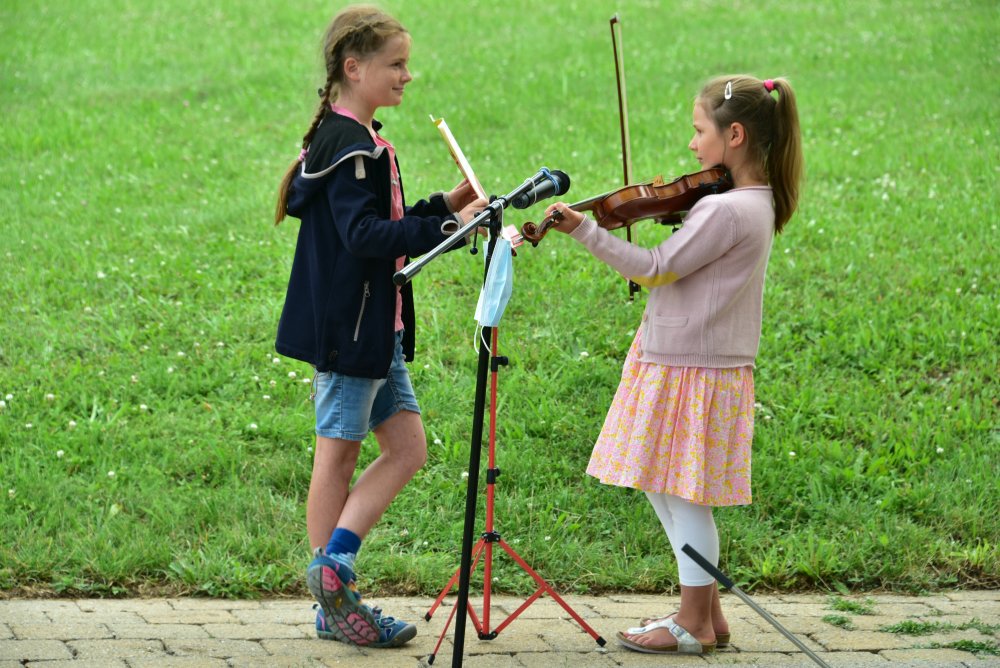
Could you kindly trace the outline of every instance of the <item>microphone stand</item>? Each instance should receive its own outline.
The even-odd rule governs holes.
[[[479,343],[479,351],[469,467],[469,472],[460,571],[458,601],[455,610],[461,611],[456,620],[452,668],[461,668],[464,648],[473,544],[473,534],[475,522],[481,460],[486,392],[491,351],[486,342],[493,339],[493,327],[483,327]],[[403,285],[437,257],[452,247],[480,226],[487,227],[490,232],[484,271],[484,284],[488,274],[494,250],[502,228],[502,212],[515,198],[532,190],[545,178],[550,178],[548,169],[543,169],[506,195],[493,198],[487,207],[450,237],[416,261],[408,265],[394,275],[393,280],[396,285]]]

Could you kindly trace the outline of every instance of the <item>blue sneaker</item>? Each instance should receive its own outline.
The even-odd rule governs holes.
[[[328,632],[341,634],[342,641],[357,645],[367,646],[380,640],[380,628],[371,608],[361,603],[361,598],[357,591],[354,573],[346,566],[321,553],[317,553],[307,570],[307,586],[320,605],[325,616],[324,623]]]
[[[366,646],[374,648],[388,648],[401,646],[413,638],[417,632],[416,626],[383,614],[381,607],[369,608],[376,620],[379,631],[379,638],[377,642],[371,643]],[[329,622],[322,610],[317,610],[316,623],[317,636],[321,639],[343,642],[350,642],[340,629]]]

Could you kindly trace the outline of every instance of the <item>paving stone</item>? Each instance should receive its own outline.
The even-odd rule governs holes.
[[[570,652],[557,654],[547,653],[518,653],[517,658],[525,668],[579,668],[583,665],[587,668],[615,668],[622,665],[606,652],[600,653],[595,651],[590,653],[574,653]]]
[[[230,660],[228,665],[234,668],[325,668],[328,664],[317,658],[275,655],[264,657],[238,657]]]
[[[303,606],[255,609],[247,610],[238,610],[228,611],[229,620],[214,620],[206,623],[220,623],[227,621],[248,624],[262,624],[273,623],[291,625],[297,625],[306,624],[315,625],[316,611],[307,606]],[[391,614],[396,615],[395,610]]]
[[[21,639],[49,639],[64,640],[110,638],[114,637],[110,628],[103,624],[83,624],[46,622],[41,624],[34,623],[28,624],[11,624],[10,627],[15,637]]]
[[[43,623],[52,621],[46,613],[47,609],[57,609],[55,605],[47,607],[43,601],[25,600],[5,600],[0,602],[0,623]],[[59,602],[53,601],[52,603],[62,603],[57,607],[64,610],[67,606],[75,612],[78,608],[65,602]]]
[[[167,599],[82,599],[75,602],[80,611],[88,613],[105,613],[122,612],[143,613],[157,611],[168,611],[174,609]]]
[[[35,661],[28,664],[29,668],[129,668],[129,664],[121,659],[113,659],[104,658],[94,660],[80,659],[48,661]],[[0,668],[5,668],[4,662],[0,662]]]
[[[894,664],[904,664],[908,666],[939,666],[953,668],[969,666],[975,666],[985,668],[988,664],[982,663],[973,654],[949,648],[939,649],[919,649],[887,650],[880,653]]]
[[[175,639],[208,638],[209,634],[201,626],[193,624],[142,624],[116,624],[111,627],[115,637],[126,639]]]
[[[150,639],[102,639],[100,640],[75,640],[67,643],[78,658],[90,660],[123,659],[166,656],[162,641]]]
[[[244,656],[257,656],[267,654],[266,650],[258,643],[246,640],[209,638],[207,639],[167,639],[163,642],[167,650],[171,655],[186,656],[206,656],[216,658],[226,658]]]
[[[340,657],[355,657],[364,655],[359,647],[334,641],[324,641],[316,639],[269,639],[260,641],[261,646],[271,655],[306,658],[324,658],[333,656]],[[406,649],[412,649],[412,643]]]
[[[883,649],[890,649],[903,648],[912,646],[912,641],[894,634],[858,630],[852,631],[836,628],[815,633],[810,637],[822,647],[809,647],[814,651],[825,649],[831,651],[877,651]]]
[[[0,640],[0,661],[35,661],[72,658],[73,654],[68,646],[59,640]]]
[[[235,624],[240,622],[234,611],[223,609],[189,609],[179,610],[171,608],[167,610],[154,610],[140,614],[141,620],[151,624]],[[241,610],[241,612],[259,612],[255,609],[250,610]]]
[[[129,659],[129,668],[225,668],[229,665],[225,659],[218,658],[196,657],[158,657],[154,658],[149,658]]]
[[[83,610],[64,610],[48,614],[51,620],[47,623],[68,624],[139,624],[144,622],[143,617],[133,611],[114,610],[110,609],[101,611]]]
[[[217,638],[244,639],[251,639],[256,640],[270,638],[303,638],[302,632],[298,627],[275,623],[268,624],[205,624],[202,628],[211,636]]]
[[[166,599],[173,608],[179,610],[187,610],[191,609],[204,610],[216,610],[257,609],[261,607],[261,601],[252,601],[221,599],[189,598],[182,598],[178,599]]]
[[[880,654],[875,652],[856,652],[844,651],[842,652],[825,652],[821,654],[821,659],[832,667],[852,668],[856,666],[861,667],[871,667],[876,668],[880,666],[884,668],[893,668],[888,660]],[[809,660],[810,665],[815,667],[816,663]]]

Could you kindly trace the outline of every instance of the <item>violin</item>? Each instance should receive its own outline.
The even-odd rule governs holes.
[[[591,213],[598,225],[605,229],[612,230],[628,226],[637,221],[651,219],[664,224],[679,224],[683,219],[683,215],[702,197],[727,191],[733,186],[730,174],[723,167],[714,167],[699,172],[683,175],[666,184],[660,176],[649,182],[630,185],[571,205],[574,211]],[[549,230],[559,224],[563,214],[557,211],[540,223],[526,222],[521,227],[522,236],[536,246]]]

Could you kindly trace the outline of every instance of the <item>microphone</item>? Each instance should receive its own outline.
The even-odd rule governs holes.
[[[567,174],[559,170],[548,170],[543,167],[541,180],[532,189],[513,198],[511,205],[517,209],[526,209],[542,199],[565,194],[570,188],[570,179]]]

